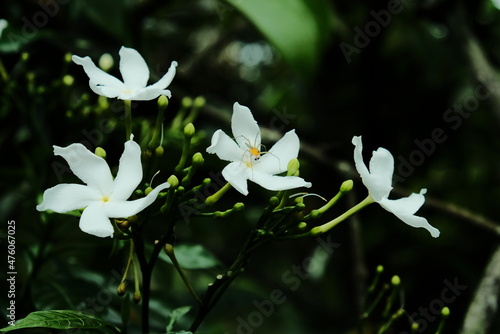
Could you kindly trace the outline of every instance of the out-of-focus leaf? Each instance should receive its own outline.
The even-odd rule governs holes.
[[[167,333],[171,333],[172,330],[175,323],[176,322],[186,314],[188,313],[191,308],[190,306],[184,306],[175,309],[172,311],[169,317],[170,319],[168,324],[166,328]]]
[[[110,324],[100,319],[80,312],[69,310],[53,310],[49,311],[38,311],[30,313],[29,315],[22,319],[17,321],[14,326],[10,326],[0,329],[1,332],[7,332],[25,328],[34,328],[41,327],[45,328],[62,329],[80,328],[83,329],[98,329],[111,326]]]
[[[226,0],[230,5],[235,7],[249,19],[262,33],[265,37],[281,51],[284,57],[298,73],[307,76],[311,75],[316,69],[320,55],[330,35],[332,24],[332,11],[327,1],[321,0],[282,0],[278,1],[260,0],[245,1],[241,0]]]
[[[186,269],[205,269],[214,267],[219,264],[218,259],[201,245],[196,245],[180,244],[182,245],[175,246],[174,249],[175,254],[180,266]],[[168,256],[163,251],[160,256],[160,257],[172,265],[172,262]]]

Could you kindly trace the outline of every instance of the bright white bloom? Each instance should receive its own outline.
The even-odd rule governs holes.
[[[395,200],[388,199],[389,194],[392,189],[392,180],[394,169],[394,159],[391,153],[382,147],[373,152],[370,162],[370,169],[367,168],[363,160],[362,153],[362,143],[361,136],[354,136],[351,142],[355,145],[354,154],[355,167],[362,178],[362,183],[368,188],[369,194],[375,202],[379,203],[383,208],[392,213],[407,224],[413,227],[421,227],[427,229],[433,237],[438,237],[440,233],[439,230],[430,225],[426,219],[415,215],[418,209],[424,204],[426,189],[422,189],[419,194],[413,193],[408,197]]]
[[[277,191],[303,187],[312,187],[310,183],[299,177],[293,176],[275,176],[286,171],[289,160],[297,158],[300,146],[299,139],[294,130],[288,132],[268,151],[262,151],[260,130],[250,110],[245,106],[235,103],[231,123],[234,140],[221,130],[217,130],[212,137],[211,146],[206,149],[207,153],[215,153],[221,159],[231,162],[222,171],[223,177],[237,190],[244,195],[248,194],[247,180],[250,180],[269,190]]]
[[[134,49],[125,47],[121,47],[119,52],[120,58],[120,71],[123,78],[123,82],[97,67],[89,57],[81,57],[74,55],[72,57],[73,62],[83,66],[84,70],[89,77],[89,84],[91,89],[97,94],[111,98],[116,98],[124,100],[151,100],[156,98],[161,95],[165,95],[170,98],[172,93],[166,89],[172,81],[176,73],[177,62],[173,61],[167,73],[157,82],[146,87],[150,74],[149,69],[143,57]]]
[[[141,150],[139,145],[133,141],[133,135],[125,144],[124,151],[119,162],[119,168],[116,178],[113,179],[110,169],[105,160],[90,151],[82,144],[72,144],[64,148],[54,145],[54,154],[63,157],[68,163],[70,168],[76,176],[82,180],[86,185],[76,184],[60,184],[48,189],[44,193],[42,203],[36,207],[38,211],[51,210],[60,213],[85,208],[81,216],[79,225],[82,231],[100,237],[112,237],[114,230],[113,226],[109,218],[125,218],[137,214],[148,206],[153,203],[159,193],[170,186],[167,182],[160,184],[145,197],[131,201],[127,201],[142,180]]]
[[[7,21],[4,19],[0,19],[0,38],[1,38],[3,31],[8,25],[8,21]]]

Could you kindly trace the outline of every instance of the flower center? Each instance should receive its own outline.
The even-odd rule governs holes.
[[[109,197],[107,196],[103,196],[101,200],[104,202],[108,202],[109,201]]]

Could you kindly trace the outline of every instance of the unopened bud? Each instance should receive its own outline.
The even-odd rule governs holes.
[[[117,292],[118,296],[123,296],[126,292],[126,287],[127,285],[125,281],[123,282],[121,282],[119,286],[117,288]]]
[[[347,180],[343,182],[340,188],[340,191],[343,192],[348,192],[352,190],[353,186],[353,181],[351,180]]]
[[[70,53],[66,53],[64,56],[64,61],[67,63],[71,63],[72,59],[72,54]]]
[[[189,97],[184,97],[181,102],[182,107],[184,108],[188,108],[192,106],[193,102],[193,100]]]
[[[139,292],[138,290],[134,292],[133,300],[136,304],[140,302],[141,300],[141,295],[140,290]]]
[[[450,315],[450,309],[448,307],[444,307],[441,311],[442,316],[446,317]]]
[[[198,152],[194,154],[192,158],[192,162],[193,166],[197,166],[196,167],[200,166],[204,163],[204,159],[203,155],[199,152]]]
[[[395,286],[399,286],[401,282],[400,277],[396,275],[394,275],[391,280],[391,284]]]
[[[108,53],[104,53],[99,59],[98,64],[99,62],[99,67],[103,70],[107,72],[108,71],[112,68],[114,64],[114,60],[112,56]]]
[[[145,193],[146,196],[154,189],[150,186],[146,188],[144,193]]]
[[[245,207],[244,203],[240,202],[238,202],[233,205],[233,210],[236,211],[240,211],[244,209]]]
[[[184,134],[186,138],[192,138],[195,132],[195,128],[193,124],[192,123],[188,123],[184,128]]]
[[[96,147],[95,151],[95,155],[96,155],[104,159],[106,159],[106,157],[107,155],[105,150],[101,147]]]
[[[197,96],[193,102],[193,104],[195,108],[199,108],[205,105],[206,101],[204,97],[202,96],[198,96],[198,98]]]
[[[74,81],[74,80],[73,76],[72,76],[68,74],[63,76],[62,81],[64,85],[69,86],[73,85]]]
[[[179,181],[176,175],[171,175],[167,180],[167,181],[170,185],[171,187],[175,188],[179,185]]]
[[[25,62],[28,61],[29,57],[29,53],[25,52],[24,51],[21,55],[22,62],[23,61]]]
[[[298,224],[297,227],[298,230],[303,230],[307,227],[307,223],[303,222],[302,222]]]
[[[158,99],[157,103],[159,108],[165,108],[167,107],[169,102],[168,98],[164,95],[161,95]]]

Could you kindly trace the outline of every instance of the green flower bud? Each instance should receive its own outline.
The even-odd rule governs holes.
[[[142,297],[140,291],[139,292],[138,290],[134,292],[133,300],[136,304],[140,302]]]
[[[415,322],[413,323],[412,323],[411,327],[412,331],[417,331],[419,328],[419,323]]]
[[[127,285],[125,281],[123,282],[121,282],[117,288],[117,292],[118,296],[123,296],[126,292],[126,287]]]
[[[234,204],[233,209],[233,210],[237,212],[243,210],[245,207],[244,203],[240,202],[238,202]]]
[[[296,174],[298,171],[300,167],[300,163],[299,163],[298,159],[295,158],[290,160],[287,166],[287,174],[288,176],[292,176]]]
[[[203,156],[200,152],[198,152],[194,154],[192,158],[192,162],[193,166],[197,166],[196,167],[200,166],[204,163],[204,159]]]
[[[198,96],[198,98],[197,96],[193,102],[193,104],[195,108],[199,108],[205,105],[206,101],[204,97],[202,96]]]
[[[353,186],[353,181],[351,180],[347,180],[343,182],[340,188],[340,191],[343,192],[348,192],[352,190]]]
[[[378,265],[376,269],[377,274],[378,273],[382,273],[384,271],[384,267],[382,265]]]
[[[442,316],[446,317],[450,315],[450,309],[447,307],[443,307],[442,311],[441,312]]]
[[[297,229],[300,231],[305,229],[307,227],[307,223],[303,222],[302,222],[297,225]]]
[[[106,159],[106,157],[107,155],[105,150],[101,147],[96,147],[95,151],[95,155],[96,155],[104,159]]]
[[[269,202],[269,206],[274,208],[275,207],[279,204],[280,201],[278,197],[274,196],[270,198]]]
[[[399,286],[401,282],[400,277],[396,275],[394,275],[391,280],[391,284],[395,286]]]
[[[112,68],[114,64],[114,60],[112,56],[108,53],[104,53],[99,59],[98,64],[99,62],[99,67],[103,70],[107,72],[108,71]]]
[[[70,53],[66,53],[64,56],[64,61],[67,63],[71,63],[72,61],[72,54]]]
[[[164,95],[161,95],[158,99],[157,103],[159,108],[165,108],[167,107],[169,102],[168,98]]]
[[[98,104],[100,108],[104,109],[108,109],[109,107],[109,102],[107,98],[108,97],[102,96],[98,96]]]
[[[162,146],[158,146],[155,150],[155,155],[158,156],[162,156],[164,152],[164,150]]]
[[[179,183],[179,181],[177,177],[178,176],[172,175],[167,179],[167,181],[170,185],[170,186],[174,188],[178,187]]]
[[[192,123],[188,123],[184,128],[184,134],[186,138],[192,138],[195,132],[195,128],[193,124]]]
[[[29,53],[25,52],[24,51],[21,55],[21,60],[25,62],[28,61],[29,57]]]
[[[64,77],[62,79],[63,84],[67,86],[69,86],[73,85],[74,81],[74,80],[73,76],[66,74],[68,75],[64,75]]]
[[[154,189],[150,186],[146,188],[144,192],[146,196]]]
[[[301,211],[305,209],[305,204],[303,203],[297,203],[295,206],[296,211]]]
[[[189,97],[184,97],[181,102],[182,107],[184,108],[188,108],[192,106],[193,102],[193,100]]]

